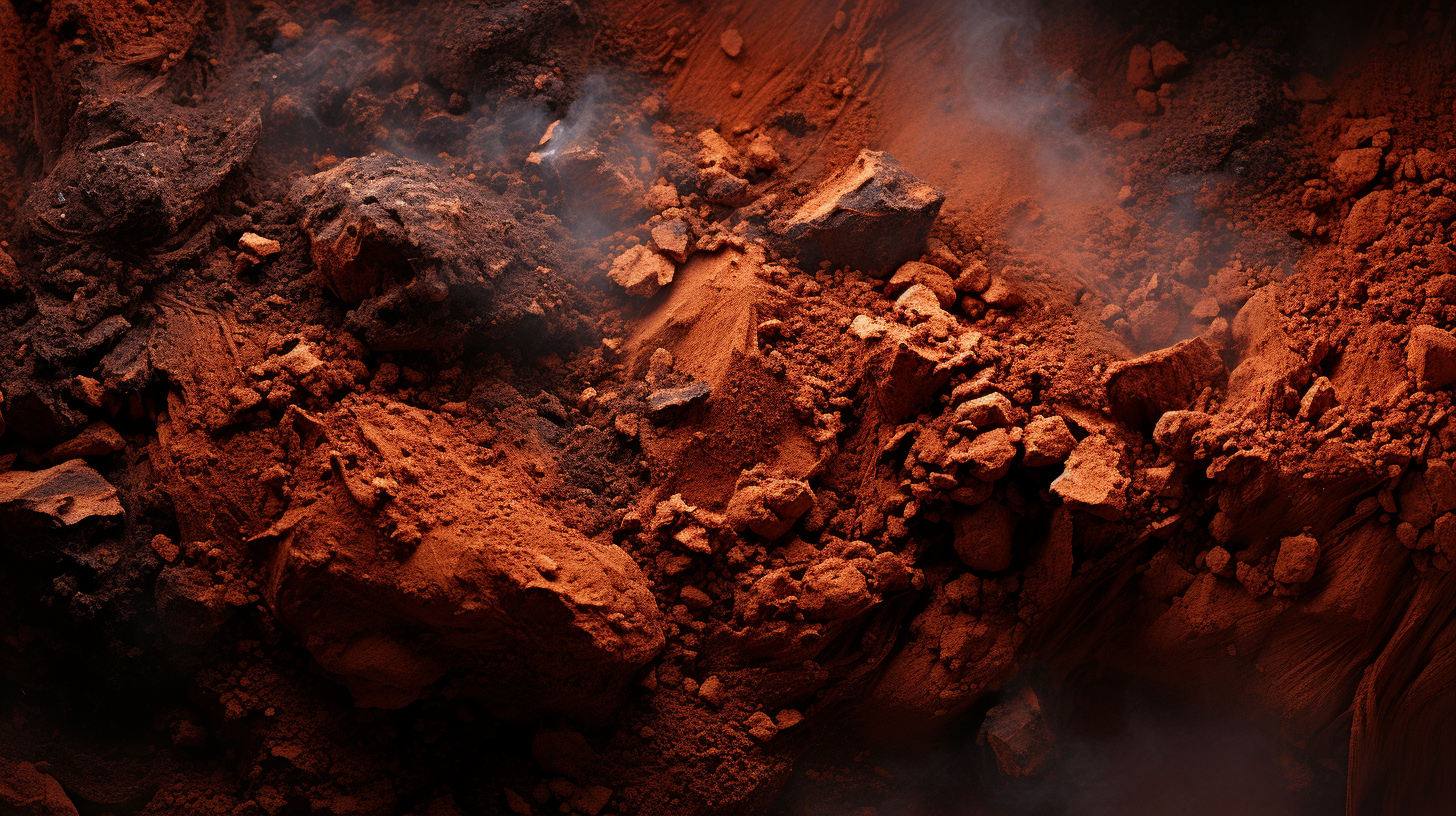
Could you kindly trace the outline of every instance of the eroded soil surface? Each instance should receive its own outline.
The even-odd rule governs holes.
[[[446,0],[331,2],[0,0],[0,814],[456,815],[461,814],[1449,814],[1456,682],[1456,333],[1456,14],[1448,3],[1310,5],[738,0]]]

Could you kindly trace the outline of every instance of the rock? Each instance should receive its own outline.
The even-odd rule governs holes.
[[[1146,135],[1149,129],[1146,123],[1132,121],[1125,121],[1113,127],[1110,132],[1111,138],[1118,141],[1132,141],[1141,138]]]
[[[977,506],[975,510],[957,515],[954,520],[954,548],[963,563],[973,570],[987,572],[1000,572],[1010,567],[1012,559],[1013,533],[1018,519],[1015,513],[998,502],[988,501]]]
[[[729,28],[722,33],[719,40],[720,46],[726,55],[732,58],[738,57],[742,50],[743,44],[743,40],[737,29]]]
[[[608,276],[611,280],[624,288],[628,295],[651,298],[659,289],[672,281],[677,269],[670,259],[644,245],[637,245],[628,249],[614,261]]]
[[[1429,392],[1440,390],[1456,383],[1456,337],[1447,331],[1429,325],[1419,325],[1412,328],[1406,346],[1406,365],[1415,383],[1421,390]]]
[[[884,322],[866,315],[858,315],[852,320],[847,332],[861,341],[882,339],[889,332],[889,326]]]
[[[44,457],[47,461],[57,462],[86,457],[110,455],[124,448],[126,442],[109,424],[99,421],[87,426],[76,436],[55,446],[46,453]]]
[[[182,645],[200,646],[218,632],[231,611],[223,589],[214,585],[212,573],[193,567],[169,565],[158,575],[155,591],[157,613],[162,629],[172,641]]]
[[[779,728],[769,715],[761,711],[756,711],[745,720],[744,724],[749,736],[760,742],[768,742],[776,736]]]
[[[705,382],[695,381],[690,384],[682,387],[658,390],[649,394],[646,401],[649,413],[655,415],[671,409],[683,407],[707,398],[712,388]]]
[[[246,232],[241,235],[238,242],[239,249],[247,251],[260,258],[265,258],[281,252],[281,246],[279,242],[251,232]]]
[[[91,518],[115,518],[124,513],[115,489],[96,471],[77,458],[42,471],[7,471],[0,474],[0,519],[9,524],[23,525],[70,526]]]
[[[1398,518],[1418,529],[1428,526],[1438,515],[1435,504],[1427,485],[1426,474],[1413,470],[1407,472],[1397,487],[1395,497],[1398,507]]]
[[[985,482],[993,482],[1005,476],[1015,458],[1017,451],[1006,428],[997,428],[977,435],[973,440],[962,440],[955,445],[950,452],[951,461],[957,464],[964,464],[972,477]]]
[[[911,285],[901,293],[895,301],[897,306],[912,314],[926,320],[944,320],[950,318],[942,306],[939,298],[933,290],[926,286],[917,283]]]
[[[1301,399],[1299,410],[1297,415],[1299,419],[1310,421],[1317,421],[1324,413],[1337,404],[1337,399],[1335,391],[1328,377],[1321,376],[1314,381]]]
[[[1025,304],[1025,298],[1018,292],[1003,278],[993,277],[992,281],[982,294],[981,298],[988,306],[1006,310],[1016,309]]]
[[[1156,87],[1156,78],[1153,70],[1151,53],[1147,47],[1137,44],[1132,47],[1129,54],[1127,77],[1128,82],[1136,88],[1151,90]]]
[[[294,468],[289,502],[276,525],[253,539],[258,552],[266,559],[264,597],[281,623],[296,633],[324,675],[344,683],[361,706],[395,708],[409,704],[448,672],[453,693],[477,701],[495,717],[565,716],[598,723],[608,718],[638,672],[664,645],[661,613],[640,569],[618,546],[588,538],[560,521],[505,469],[481,464],[469,440],[428,412],[375,397],[367,401],[351,398],[317,418],[319,441]]]
[[[1383,161],[1383,150],[1372,147],[1344,151],[1337,157],[1332,170],[1337,187],[1346,195],[1353,195],[1365,189],[1379,174]]]
[[[1444,178],[1449,171],[1446,163],[1439,153],[1424,147],[1416,149],[1413,159],[1421,180],[1427,182],[1440,178]]]
[[[680,598],[684,604],[691,609],[698,610],[705,609],[712,606],[713,599],[701,590],[691,586],[684,586],[680,593]]]
[[[1179,564],[1176,553],[1170,548],[1165,547],[1150,560],[1139,582],[1140,588],[1144,595],[1155,600],[1166,601],[1185,592],[1194,581],[1194,576]]]
[[[815,497],[807,482],[789,479],[768,479],[740,487],[729,501],[724,513],[728,523],[738,532],[749,530],[771,541],[781,538],[803,514],[814,507]]]
[[[937,353],[892,337],[873,351],[868,362],[868,373],[874,388],[875,400],[883,416],[892,422],[899,422],[916,413],[938,391],[950,380],[950,371],[936,371],[942,357]]]
[[[681,219],[671,219],[653,227],[651,231],[652,243],[660,252],[678,263],[685,262],[692,249],[692,236],[688,224]]]
[[[1305,72],[1301,72],[1293,77],[1285,87],[1284,92],[1286,98],[1292,101],[1305,102],[1323,102],[1331,96],[1332,90],[1326,83],[1310,74]]]
[[[1205,564],[1211,573],[1223,577],[1231,577],[1234,573],[1234,563],[1232,555],[1221,546],[1215,546],[1206,554]]]
[[[1059,463],[1065,460],[1077,444],[1065,420],[1059,416],[1044,416],[1032,419],[1025,427],[1022,440],[1024,464],[1030,467],[1040,467]]]
[[[1319,554],[1319,546],[1317,540],[1308,535],[1299,535],[1280,539],[1280,546],[1273,573],[1275,581],[1285,584],[1298,584],[1307,582],[1314,576]]]
[[[888,153],[863,150],[852,164],[821,184],[792,216],[774,223],[774,231],[799,250],[801,264],[813,264],[822,260],[877,276],[884,276],[920,255],[945,196],[939,190],[918,180]]]
[[[798,607],[808,618],[834,620],[852,617],[869,608],[874,602],[864,575],[850,563],[840,558],[826,558],[805,570]]]
[[[1050,486],[1051,491],[1070,505],[1108,520],[1120,520],[1124,514],[1126,506],[1126,489],[1130,481],[1120,470],[1120,452],[1103,436],[1094,434],[1082,440],[1069,456],[1064,471]]]
[[[971,431],[993,427],[1010,425],[1016,410],[1008,398],[998,392],[994,392],[963,402],[956,408],[953,416],[957,424],[966,423]]]
[[[1390,217],[1395,194],[1389,190],[1378,190],[1368,194],[1359,200],[1352,206],[1343,226],[1340,239],[1342,244],[1354,248],[1359,248],[1369,245],[1383,236]]]
[[[1168,41],[1160,41],[1152,47],[1150,54],[1152,71],[1156,79],[1161,82],[1172,78],[1189,64],[1188,58]]]
[[[1352,120],[1347,128],[1340,138],[1340,145],[1347,149],[1357,148],[1372,140],[1377,134],[1391,130],[1394,126],[1392,120],[1388,117],[1383,116],[1370,119],[1360,119]]]
[[[544,159],[544,168],[555,176],[565,197],[563,217],[570,222],[588,225],[624,225],[638,219],[646,191],[628,160],[620,156],[614,158],[595,148],[572,146]]]
[[[653,212],[660,213],[666,210],[681,206],[681,200],[677,188],[670,184],[664,183],[657,183],[648,189],[644,202],[647,209]]]
[[[1207,388],[1222,388],[1228,384],[1228,372],[1222,360],[1204,340],[1196,338],[1130,360],[1115,362],[1108,366],[1106,390],[1111,414],[1130,428],[1143,429],[1154,423],[1167,411],[1186,409]]]
[[[0,813],[16,816],[78,816],[78,811],[61,786],[53,777],[40,771],[29,762],[14,762],[0,757]]]
[[[717,169],[735,177],[744,175],[750,167],[740,152],[729,143],[715,130],[710,128],[699,132],[696,139],[703,145],[697,157],[698,167],[706,169]]]
[[[1456,510],[1456,471],[1449,463],[1439,459],[1432,459],[1428,463],[1423,479],[1435,514],[1444,514]]]
[[[1055,738],[1044,721],[1037,697],[1030,686],[1023,686],[1013,696],[988,711],[980,733],[984,742],[990,746],[1003,773],[1015,778],[1033,777],[1042,771],[1055,746]]]
[[[886,285],[885,294],[892,298],[914,285],[923,285],[934,293],[941,308],[948,309],[956,302],[957,293],[954,281],[945,271],[933,265],[916,261],[911,261],[901,266],[894,274]]]
[[[713,706],[721,706],[725,698],[726,690],[717,676],[710,676],[703,681],[698,689],[698,697]]]
[[[569,803],[572,810],[587,816],[597,816],[605,809],[613,794],[613,789],[600,785],[590,785],[578,788],[574,795],[570,799]]]
[[[746,151],[748,160],[755,169],[763,171],[772,171],[778,168],[782,160],[774,145],[772,138],[767,133],[760,133],[752,139]]]

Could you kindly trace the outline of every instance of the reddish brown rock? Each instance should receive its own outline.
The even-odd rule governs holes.
[[[1037,696],[1029,686],[1023,686],[1013,696],[988,711],[980,735],[982,740],[991,747],[1002,772],[1014,778],[1032,777],[1041,772],[1055,747],[1055,738],[1044,720]]]
[[[1287,584],[1296,584],[1308,582],[1314,575],[1319,557],[1319,546],[1317,541],[1309,535],[1298,535],[1281,539],[1273,576],[1276,581]]]
[[[1092,435],[1082,440],[1068,458],[1064,472],[1051,485],[1051,491],[1072,506],[1110,520],[1120,519],[1125,513],[1127,501],[1126,492],[1129,480],[1119,469],[1120,453],[1104,436]]]
[[[1228,372],[1221,358],[1199,337],[1131,360],[1116,362],[1109,366],[1106,381],[1106,391],[1112,415],[1132,428],[1143,429],[1155,423],[1165,412],[1186,409],[1207,388],[1222,389],[1228,382]]]
[[[1352,206],[1343,226],[1340,238],[1341,243],[1352,248],[1362,248],[1379,239],[1384,233],[1391,214],[1394,198],[1393,192],[1386,190],[1377,190],[1360,199]]]
[[[1023,462],[1027,465],[1033,467],[1047,466],[1064,461],[1076,445],[1076,441],[1064,419],[1058,415],[1033,418],[1024,429],[1022,443],[1024,451]]]
[[[1442,389],[1456,382],[1456,335],[1432,326],[1420,325],[1412,328],[1406,347],[1406,365],[1417,386],[1424,391],[1434,391]]]
[[[676,270],[672,260],[646,246],[638,245],[627,250],[614,261],[608,276],[614,282],[621,286],[630,295],[651,298],[659,289],[672,281]]]
[[[934,292],[941,307],[948,310],[956,301],[957,295],[955,283],[948,273],[936,266],[916,261],[911,261],[901,266],[894,274],[886,285],[885,294],[889,297],[895,297],[913,285],[922,285]]]

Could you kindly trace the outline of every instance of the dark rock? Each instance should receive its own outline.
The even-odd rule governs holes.
[[[942,192],[912,176],[897,160],[885,153],[867,150],[861,152],[853,164],[822,184],[791,217],[774,224],[774,231],[799,248],[801,262],[812,265],[820,260],[882,276],[919,257],[944,198]]]
[[[1036,694],[1029,686],[1024,686],[1012,697],[988,711],[981,732],[981,739],[992,748],[1001,770],[1009,776],[1019,778],[1034,776],[1042,770],[1055,747],[1055,737],[1045,723]]]

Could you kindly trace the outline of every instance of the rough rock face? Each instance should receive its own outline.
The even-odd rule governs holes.
[[[554,266],[541,220],[515,218],[502,201],[480,187],[453,179],[422,163],[380,154],[349,159],[330,169],[295,182],[291,198],[301,215],[300,225],[309,238],[311,256],[333,293],[352,306],[358,304],[357,324],[368,343],[382,349],[431,348],[442,344],[439,322],[451,319],[479,324],[492,333],[501,333],[533,315],[543,315],[544,287],[552,281],[537,269]]]
[[[883,277],[919,255],[944,198],[943,193],[913,177],[897,160],[885,153],[865,149],[850,166],[823,183],[795,213],[774,228],[804,253],[802,260],[811,265],[821,259]]]
[[[636,565],[616,546],[594,542],[550,519],[534,501],[483,462],[462,455],[470,444],[434,416],[397,403],[352,401],[322,419],[322,434],[300,472],[309,474],[294,491],[291,505],[267,537],[278,541],[268,569],[267,598],[282,620],[296,630],[321,667],[344,682],[363,705],[399,707],[415,699],[424,687],[441,681],[508,717],[556,712],[596,721],[609,714],[633,672],[663,648],[662,619]]]
[[[0,518],[14,525],[69,526],[94,517],[104,518],[120,516],[123,511],[115,489],[101,475],[77,458],[45,470],[33,472],[15,471],[0,473]]]

